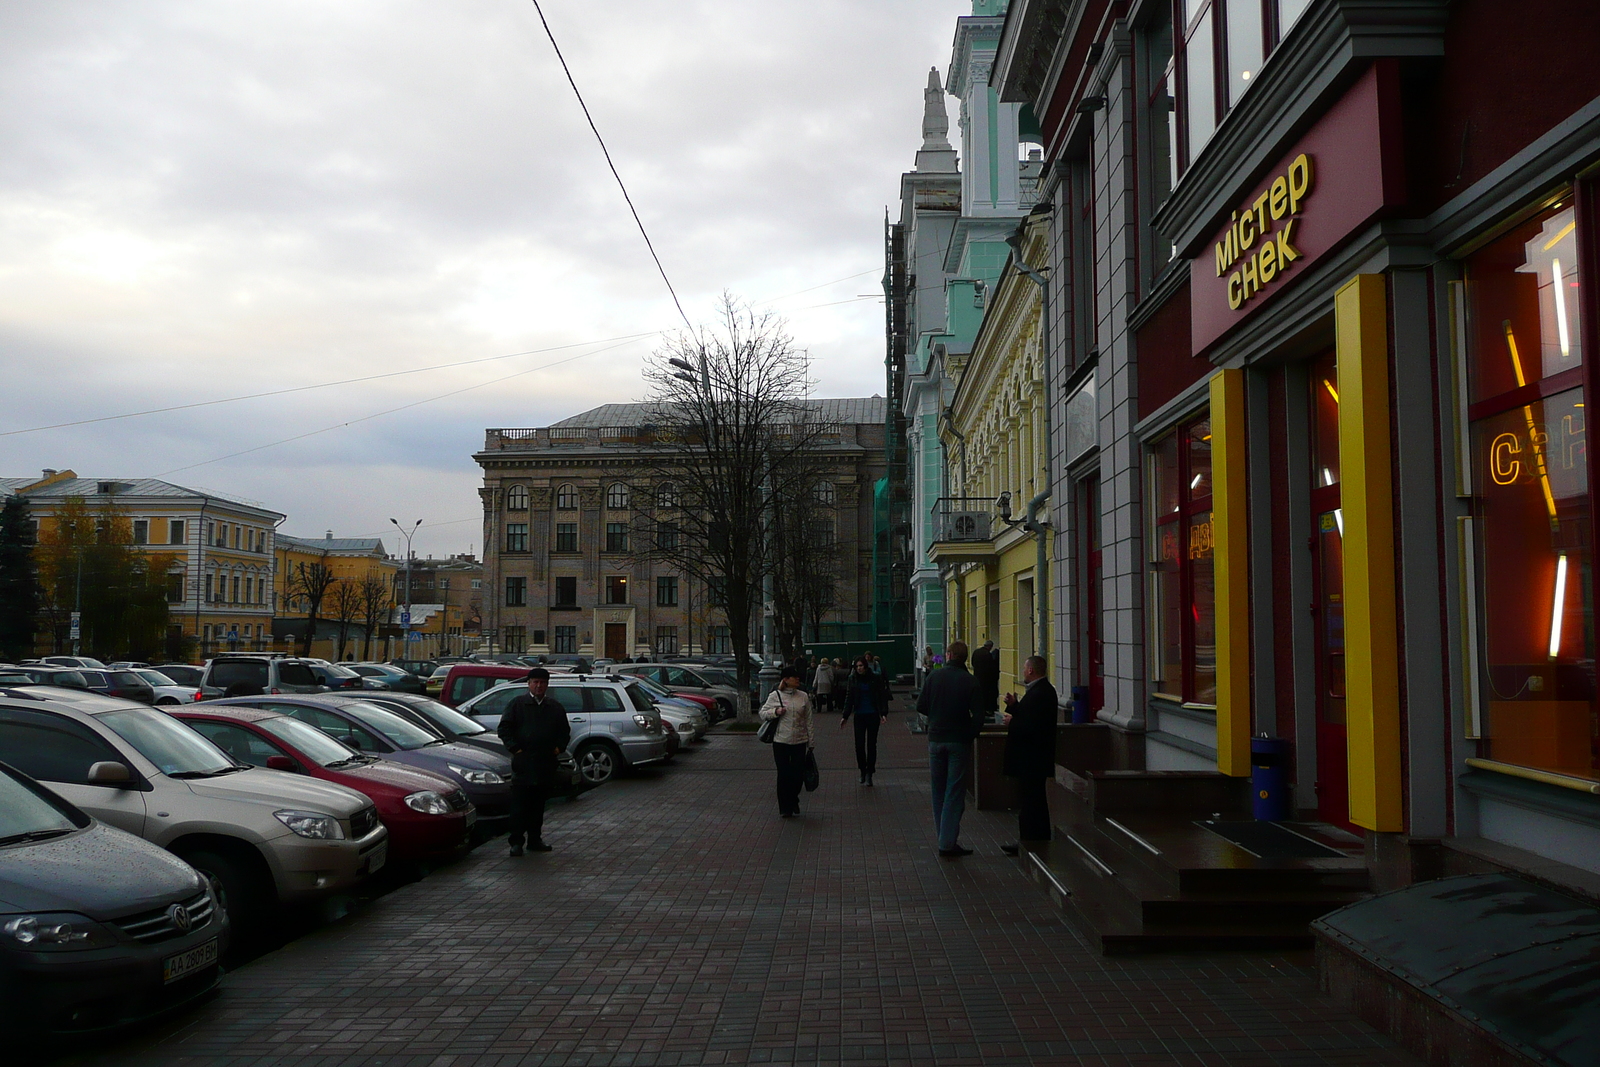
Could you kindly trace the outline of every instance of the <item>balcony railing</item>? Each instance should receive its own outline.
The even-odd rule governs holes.
[[[992,498],[946,497],[936,501],[933,512],[935,542],[968,542],[989,541],[992,536],[996,505]]]

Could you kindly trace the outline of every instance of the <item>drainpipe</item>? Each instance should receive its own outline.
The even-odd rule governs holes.
[[[1053,455],[1050,328],[1051,318],[1050,288],[1045,273],[1026,265],[1021,258],[1022,226],[1006,240],[1013,250],[1012,263],[1021,274],[1040,287],[1042,305],[1041,309],[1042,377],[1044,404],[1044,445],[1045,467],[1043,488],[1029,501],[1023,525],[1036,539],[1036,598],[1038,655],[1049,661],[1049,623],[1048,560],[1045,533],[1048,524],[1039,518],[1040,512],[1051,495],[1050,466]],[[1052,209],[1046,204],[1042,210],[1036,208],[1032,214],[1046,214]]]

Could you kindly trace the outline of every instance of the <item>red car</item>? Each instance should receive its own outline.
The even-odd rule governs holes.
[[[347,787],[370,797],[389,832],[390,857],[395,860],[448,856],[467,846],[477,814],[458,784],[439,775],[354,751],[304,721],[277,712],[245,707],[212,705],[174,708],[170,712],[243,764],[303,774]]]

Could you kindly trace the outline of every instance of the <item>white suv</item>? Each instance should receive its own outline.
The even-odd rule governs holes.
[[[620,767],[634,767],[659,762],[667,758],[666,730],[652,700],[635,681],[616,675],[551,674],[549,695],[567,710],[572,735],[568,747],[584,780],[592,786],[607,782]],[[495,729],[506,706],[517,696],[527,691],[524,682],[509,682],[492,688],[462,704],[458,710],[489,728]]]

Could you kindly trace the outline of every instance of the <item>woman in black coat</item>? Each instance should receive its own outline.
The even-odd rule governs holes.
[[[854,714],[856,755],[862,785],[871,786],[876,762],[878,732],[887,713],[890,696],[889,687],[884,675],[872,671],[865,657],[859,657],[845,683],[844,708],[840,723],[840,729]]]

